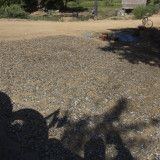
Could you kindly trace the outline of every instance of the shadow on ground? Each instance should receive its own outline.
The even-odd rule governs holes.
[[[160,30],[155,28],[154,28],[150,30],[140,30],[133,28],[124,28],[126,29],[114,30],[110,30],[114,33],[125,33],[131,35],[138,38],[138,42],[136,43],[113,41],[108,43],[110,44],[105,47],[100,48],[100,50],[108,52],[109,51],[120,56],[120,59],[125,59],[129,62],[133,64],[137,64],[142,63],[153,66],[159,66],[160,68]]]
[[[126,111],[129,105],[127,99],[123,98],[118,101],[117,103],[109,112],[102,115],[87,116],[83,117],[76,122],[69,120],[69,116],[68,112],[61,118],[59,118],[60,110],[55,111],[51,114],[44,118],[38,111],[31,109],[26,108],[12,113],[12,104],[10,99],[4,92],[0,92],[0,158],[2,160],[41,160],[51,159],[58,160],[101,160],[132,160],[137,159],[132,156],[129,148],[131,148],[139,144],[143,144],[147,145],[148,142],[141,140],[137,140],[136,139],[124,143],[121,137],[121,135],[126,133],[132,130],[143,130],[146,125],[145,122],[122,126],[120,119],[123,112]],[[64,127],[64,131],[62,136],[59,140],[55,138],[49,139],[48,135],[49,129],[53,127],[59,128]],[[112,158],[109,154],[111,153],[106,153],[108,145],[114,145],[113,151],[114,149],[116,153]],[[160,122],[156,119],[152,119],[150,125],[155,125]],[[47,124],[47,118],[51,118],[50,124]],[[115,123],[119,123],[119,125],[115,127]]]

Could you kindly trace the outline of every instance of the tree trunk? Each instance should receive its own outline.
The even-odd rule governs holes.
[[[109,0],[108,1],[108,6],[110,6],[110,4]]]
[[[44,0],[38,0],[38,5],[37,7],[38,9],[42,8],[42,1]]]
[[[67,7],[68,1],[69,0],[65,0],[64,8],[65,7]]]

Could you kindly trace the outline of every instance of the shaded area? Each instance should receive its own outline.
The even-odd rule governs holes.
[[[111,131],[113,132],[108,133],[106,137],[106,143],[109,144],[114,144],[117,151],[118,152],[116,158],[115,156],[115,160],[125,160],[123,159],[128,160],[134,160],[134,159],[129,150],[129,149],[126,148],[125,145],[122,140],[120,136],[117,132]]]
[[[36,160],[40,159],[45,160],[45,159],[66,160],[92,160],[103,160],[107,159],[114,160],[133,160],[135,159],[132,155],[129,148],[135,147],[131,140],[128,141],[127,144],[122,141],[121,135],[138,128],[143,130],[147,125],[157,125],[160,121],[157,119],[152,119],[150,124],[145,125],[145,123],[135,124],[134,123],[128,126],[124,125],[122,128],[120,122],[121,116],[127,109],[129,107],[128,100],[122,97],[117,103],[108,113],[104,113],[103,115],[85,116],[76,122],[71,120],[67,111],[62,118],[59,118],[60,110],[57,110],[48,116],[44,118],[38,111],[31,109],[26,108],[12,113],[12,106],[10,98],[4,93],[0,91],[0,144],[0,160],[14,160],[23,159],[25,160],[30,159]],[[64,127],[64,131],[61,140],[54,138],[49,139],[48,132],[51,127],[59,128]],[[116,150],[116,154],[111,159],[108,152],[106,154],[107,146],[113,144],[114,144],[114,150]],[[142,141],[138,141],[137,142],[135,138],[136,145],[148,142]],[[52,119],[48,125],[46,120],[50,118]],[[115,126],[116,121],[119,126]]]
[[[66,123],[66,116],[62,117],[63,118],[58,119],[59,110],[56,111],[50,115],[45,118],[37,111],[35,110],[26,108],[15,112],[12,112],[12,106],[10,98],[4,93],[0,91],[0,114],[1,112],[0,121],[0,144],[1,142],[0,151],[0,159],[3,160],[17,160],[26,159],[24,160],[30,159],[32,160],[45,159],[47,150],[45,149],[49,147],[51,151],[52,149],[52,154],[48,158],[60,160],[61,159],[81,159],[80,157],[73,153],[69,150],[63,147],[59,140],[53,139],[48,139],[48,131],[50,127],[54,127],[56,123],[58,123],[57,128],[61,127],[62,126]],[[53,117],[49,125],[47,125],[46,120],[47,119],[51,117]]]
[[[105,151],[107,147],[108,144],[114,144],[116,148],[113,148],[117,151],[117,155],[112,159],[117,160],[134,160],[134,158],[126,147],[124,147],[125,145],[122,140],[120,135],[123,131],[119,128],[114,127],[113,123],[115,122],[119,122],[121,114],[126,110],[128,105],[127,100],[128,99],[123,98],[118,101],[117,105],[112,108],[109,113],[104,113],[103,115],[91,116],[86,117],[76,123],[72,123],[68,129],[67,127],[63,135],[62,141],[64,144],[67,140],[69,147],[73,149],[76,153],[79,153],[82,149],[83,151],[83,146],[85,143],[84,158],[84,159],[89,160],[94,159],[98,159],[102,160],[107,159],[111,156],[107,157]],[[68,142],[68,140],[70,136],[72,137],[72,141]],[[87,139],[91,139],[88,142]],[[92,125],[95,125],[94,124],[97,124],[93,127]],[[92,124],[92,121],[94,121],[93,124]]]
[[[78,7],[68,8],[70,7],[65,7],[60,10],[63,12],[83,12],[88,11],[88,8]]]
[[[160,38],[159,40],[160,34],[160,30],[155,28],[146,30],[141,30],[133,28],[132,29],[128,28],[124,28],[126,29],[114,30],[111,29],[111,31],[117,34],[126,34],[126,33],[131,35],[139,39],[140,40],[136,43],[125,42],[113,41],[108,43],[110,44],[105,47],[100,48],[100,50],[108,52],[109,51],[120,56],[120,59],[124,59],[133,64],[137,64],[142,63],[153,66],[157,66],[160,67]]]
[[[101,160],[105,160],[105,145],[103,139],[97,136],[95,136],[91,138],[85,145],[84,154],[85,154],[84,156],[86,160],[98,160],[96,159]]]

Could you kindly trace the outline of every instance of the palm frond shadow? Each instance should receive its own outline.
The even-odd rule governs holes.
[[[128,106],[129,108],[128,100],[122,97],[113,108],[108,112],[101,115],[85,116],[76,122],[69,118],[69,112],[65,112],[65,114],[61,119],[59,116],[60,110],[57,110],[48,116],[44,118],[38,111],[31,109],[26,108],[12,113],[12,106],[10,98],[4,93],[0,91],[0,140],[1,144],[0,149],[0,159],[5,160],[27,159],[42,160],[48,159],[61,160],[103,160],[107,159],[112,160],[132,160],[137,159],[132,156],[130,149],[135,146],[143,144],[151,143],[151,141],[135,139],[127,139],[127,141],[121,137],[134,130],[143,130],[148,126],[155,125],[155,126],[159,123],[159,119],[151,119],[150,125],[144,122],[136,123],[125,125],[121,123],[122,114],[127,111]],[[60,139],[52,138],[48,138],[49,129],[53,127],[53,128],[57,129],[64,128],[63,134]],[[110,153],[106,153],[108,145],[114,145],[114,149],[117,153],[114,157],[110,157]],[[47,123],[47,119],[51,118],[51,121],[49,125]],[[118,125],[114,126],[116,122]]]

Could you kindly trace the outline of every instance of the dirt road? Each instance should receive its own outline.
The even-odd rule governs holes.
[[[83,36],[85,33],[104,32],[109,32],[111,28],[112,29],[129,28],[131,28],[136,27],[141,24],[141,20],[103,20],[95,21],[75,22],[61,22],[41,21],[36,21],[20,20],[16,20],[12,19],[12,20],[1,19],[0,22],[0,40],[10,40],[27,39],[46,36],[61,35],[79,36]],[[159,27],[160,25],[160,15],[153,15],[155,16],[151,17],[155,27]]]

